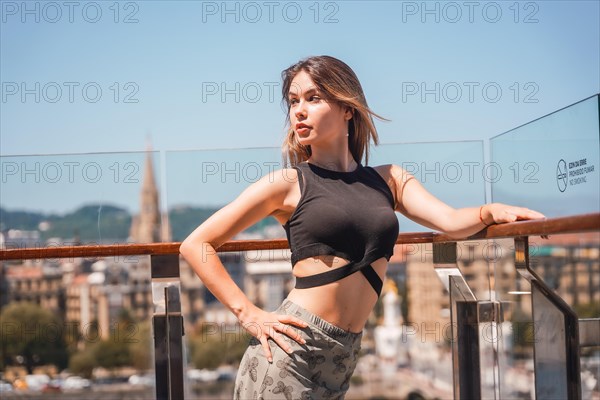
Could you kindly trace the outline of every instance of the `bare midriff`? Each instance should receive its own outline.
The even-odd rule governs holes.
[[[358,333],[361,332],[378,298],[375,292],[364,275],[359,271],[338,281],[321,286],[299,289],[293,288],[287,298],[307,310],[329,322],[347,331]],[[309,276],[341,267],[348,263],[345,259],[333,256],[317,256],[298,261],[295,265],[293,271],[295,277]],[[383,282],[388,261],[382,257],[371,264]]]

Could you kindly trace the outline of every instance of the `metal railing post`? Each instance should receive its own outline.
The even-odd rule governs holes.
[[[530,266],[528,237],[516,237],[515,241],[515,265],[519,273],[531,283],[531,297],[534,329],[534,365],[536,398],[541,399],[557,398],[574,400],[581,398],[581,381],[579,347],[579,330],[578,317],[568,304],[548,287]]]
[[[441,243],[433,243],[433,262],[435,271],[449,293],[450,303],[452,334],[453,377],[454,399],[481,399],[484,395],[482,387],[482,356],[488,346],[492,346],[491,354],[498,354],[497,325],[501,317],[500,303],[493,301],[484,301],[478,300],[468,285],[457,265],[457,242],[445,242]],[[499,370],[498,361],[495,356],[492,362],[494,379],[493,398],[500,398],[499,384]],[[483,324],[490,324],[493,338],[489,343],[481,342]]]
[[[481,399],[481,378],[480,345],[478,323],[478,305],[476,300],[463,278],[458,276],[449,276],[451,307],[451,320],[454,346],[453,353],[454,399]]]
[[[156,398],[160,400],[178,400],[184,398],[183,360],[183,320],[181,312],[179,269],[179,254],[151,256],[152,293],[154,305],[153,325],[156,386]]]
[[[477,300],[466,283],[457,265],[457,242],[448,242],[446,243],[433,243],[433,262],[435,271],[449,293],[450,297],[452,336],[453,376],[454,399],[472,399],[481,398],[480,381],[479,350],[479,342],[477,326]]]

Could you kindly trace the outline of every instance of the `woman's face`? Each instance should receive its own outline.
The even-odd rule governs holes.
[[[300,144],[305,145],[325,144],[329,143],[334,144],[341,140],[347,140],[348,126],[348,121],[353,115],[335,102],[329,102],[319,90],[311,78],[305,71],[301,71],[293,79],[288,93],[290,106],[289,113],[290,122]]]

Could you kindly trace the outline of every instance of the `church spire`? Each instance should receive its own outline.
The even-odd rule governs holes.
[[[153,156],[152,147],[149,142],[146,147],[146,156],[142,188],[142,194],[146,191],[150,193],[154,193],[159,194],[156,186],[156,182],[154,174],[153,161]],[[142,203],[144,201],[142,197]]]
[[[130,234],[131,239],[137,243],[149,243],[161,241],[160,228],[160,221],[161,223],[159,204],[158,191],[155,178],[153,163],[153,154],[151,145],[148,139],[146,150],[144,172],[140,197],[140,214],[133,218]]]

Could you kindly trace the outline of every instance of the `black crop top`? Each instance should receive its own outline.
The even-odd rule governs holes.
[[[375,260],[385,257],[389,262],[398,235],[399,225],[394,210],[394,200],[393,195],[384,179],[373,168],[360,165],[352,172],[338,172],[322,168],[304,161],[294,167],[298,172],[298,178],[301,194],[297,207],[284,226],[291,251],[292,266],[300,260],[319,255],[331,255],[343,258],[350,261],[341,267],[335,267],[329,271],[305,277],[296,277],[296,288],[306,288],[319,286],[334,282],[359,271],[364,275],[379,297],[383,283],[371,265]]]

